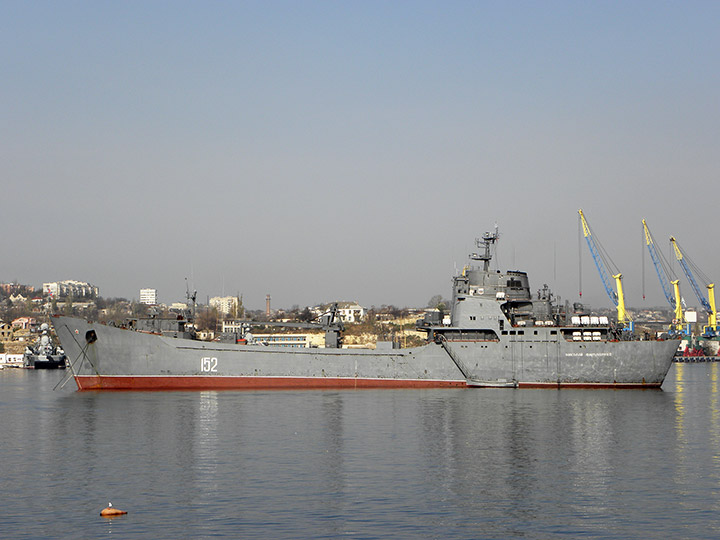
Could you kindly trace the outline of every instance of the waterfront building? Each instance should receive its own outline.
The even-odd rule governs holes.
[[[158,303],[157,298],[157,290],[153,288],[147,288],[143,289],[140,289],[139,300],[141,304],[151,305],[155,305]]]

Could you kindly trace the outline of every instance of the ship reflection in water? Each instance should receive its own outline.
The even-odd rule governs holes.
[[[4,457],[1,525],[7,536],[78,538],[110,533],[128,538],[198,538],[214,536],[253,538],[345,537],[356,538],[563,538],[589,536],[608,538],[707,538],[720,536],[720,414],[718,410],[718,364],[674,364],[662,390],[438,390],[155,392],[51,392],[61,375],[56,372],[1,372],[0,451]],[[95,517],[108,500],[130,513],[109,523]],[[36,509],[59,506],[63,512],[37,514]]]
[[[675,436],[673,450],[674,467],[671,485],[677,486],[676,511],[685,513],[689,516],[706,512],[717,513],[720,508],[720,501],[716,498],[704,499],[708,496],[704,491],[710,489],[717,490],[720,480],[720,410],[718,406],[718,365],[715,361],[694,366],[679,364],[670,373],[674,383],[671,387],[673,391],[675,414]],[[711,521],[708,531],[709,537],[719,537],[718,524]],[[697,462],[699,455],[703,458],[701,463]]]

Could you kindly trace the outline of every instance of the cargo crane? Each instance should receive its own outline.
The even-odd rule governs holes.
[[[656,248],[653,238],[647,225],[643,218],[642,222],[644,230],[645,241],[665,296],[668,302],[674,311],[674,319],[671,328],[671,334],[676,332],[689,334],[689,327],[683,332],[683,323],[684,319],[682,305],[682,300],[679,288],[679,279],[670,280],[668,276],[675,277],[666,260]],[[673,290],[671,291],[671,285]]]
[[[718,337],[717,324],[717,315],[714,292],[714,283],[709,283],[709,281],[698,268],[681,250],[675,238],[671,236],[670,240],[674,248],[676,257],[680,265],[689,281],[698,300],[708,315],[708,324],[703,330],[703,336],[708,337]],[[703,277],[708,293],[708,298],[705,298],[691,270],[691,266]]]
[[[580,208],[579,213],[584,236],[604,286],[606,293],[617,308],[617,317],[618,323],[622,325],[629,324],[628,329],[632,331],[633,327],[632,321],[626,311],[625,306],[622,284],[622,275],[606,253],[595,240],[590,227],[586,220],[582,210]],[[616,269],[616,273],[610,274],[607,269],[609,265]],[[610,278],[611,274],[615,282],[616,290],[613,289],[613,283]]]

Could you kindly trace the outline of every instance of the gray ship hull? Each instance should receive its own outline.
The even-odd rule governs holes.
[[[538,328],[522,337],[501,335],[496,339],[444,339],[416,348],[379,350],[318,348],[294,349],[272,346],[206,342],[118,328],[71,317],[54,316],[53,324],[80,390],[243,389],[334,388],[373,388],[394,387],[423,388],[480,386],[495,387],[582,387],[655,388],[660,387],[672,363],[678,340],[654,341],[572,341],[558,328]]]

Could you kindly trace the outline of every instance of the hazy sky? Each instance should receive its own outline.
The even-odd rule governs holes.
[[[646,218],[661,250],[669,255],[667,239],[672,234],[709,277],[720,280],[720,250],[717,243],[720,112],[720,2],[425,2],[421,1],[99,2],[0,2],[0,154],[2,180],[0,280],[33,284],[73,278],[98,285],[103,296],[137,298],[142,287],[155,287],[164,303],[184,298],[186,276],[200,297],[242,293],[246,307],[263,308],[268,293],[275,308],[354,299],[365,305],[424,306],[433,294],[450,295],[451,275],[465,263],[475,238],[498,223],[502,236],[498,250],[499,268],[528,270],[533,290],[547,283],[564,299],[578,300],[578,208],[582,208],[596,234],[622,272],[630,306],[664,305],[660,284],[646,255],[643,302],[641,219]],[[598,306],[610,306],[586,246],[582,245],[584,299]],[[687,285],[680,282],[689,305],[698,304]]]

